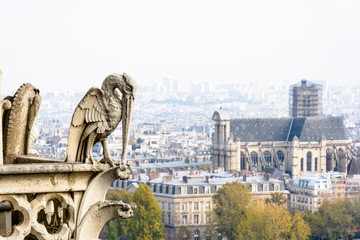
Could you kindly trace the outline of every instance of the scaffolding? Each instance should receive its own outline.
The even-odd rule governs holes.
[[[304,79],[300,82],[296,84],[290,86],[289,93],[289,115],[292,117],[307,117],[322,116],[322,85],[311,82]]]

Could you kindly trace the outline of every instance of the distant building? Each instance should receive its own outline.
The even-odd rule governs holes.
[[[351,141],[347,136],[345,132],[345,128],[341,117],[318,117],[296,118],[252,118],[230,119],[226,112],[220,110],[214,112],[212,118],[214,122],[215,128],[214,136],[212,146],[212,168],[225,171],[241,171],[246,170],[261,171],[267,166],[275,167],[284,172],[290,174],[293,178],[310,173],[322,173],[330,171],[346,172],[349,160],[353,157],[351,150]]]
[[[346,173],[332,172],[330,173],[310,175],[306,175],[295,179],[290,188],[290,207],[295,211],[304,211],[308,210],[312,212],[316,211],[321,205],[324,200],[333,200],[345,198],[350,198],[354,196],[358,193],[360,184],[360,178],[353,176],[347,178]]]
[[[290,87],[289,100],[289,112],[291,117],[316,117],[322,115],[322,85],[313,83],[306,80],[301,80],[301,82],[293,85]]]
[[[165,228],[166,239],[176,239],[176,235],[181,226],[187,227],[192,233],[192,239],[204,240],[209,239],[209,235],[206,230],[206,226],[210,219],[210,214],[213,207],[212,202],[212,197],[225,183],[237,181],[250,187],[253,201],[269,198],[271,193],[276,192],[289,193],[285,188],[284,181],[277,179],[278,175],[274,174],[247,172],[241,172],[242,176],[236,177],[232,174],[223,172],[219,173],[210,173],[206,171],[195,171],[180,172],[170,171],[167,173],[151,172],[147,174],[135,175],[133,179],[124,181],[116,181],[113,186],[122,189],[127,189],[127,191],[133,193],[138,186],[139,182],[145,184],[149,185],[163,212],[163,221]],[[276,179],[271,177],[276,175]]]

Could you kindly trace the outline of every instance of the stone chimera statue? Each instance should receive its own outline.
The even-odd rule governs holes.
[[[123,145],[121,163],[124,167],[126,163],[126,157],[129,132],[129,128],[134,99],[136,94],[137,86],[136,82],[128,75],[124,73],[123,75],[117,74],[109,75],[103,82],[101,89],[95,87],[91,88],[80,102],[74,112],[71,123],[68,141],[67,156],[67,162],[74,162],[97,163],[99,162],[91,155],[94,144],[101,141],[103,148],[104,162],[108,162],[112,165],[114,165],[113,161],[110,156],[108,145],[107,138],[116,128],[122,119]],[[118,94],[117,89],[121,92],[122,96],[121,101]]]

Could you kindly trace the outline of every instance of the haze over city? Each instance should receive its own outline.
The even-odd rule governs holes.
[[[208,81],[212,83],[233,83],[256,82],[263,86],[281,83],[293,84],[304,78],[312,81],[321,80],[326,81],[330,85],[359,85],[360,75],[360,28],[359,1],[351,1],[184,1],[171,2],[165,1],[63,1],[59,2],[39,1],[5,1],[0,2],[0,68],[3,72],[2,92],[15,91],[23,82],[31,82],[43,92],[85,91],[92,86],[99,86],[107,75],[114,72],[125,72],[133,76],[140,86],[160,81],[165,77],[177,80],[181,84],[197,81]]]

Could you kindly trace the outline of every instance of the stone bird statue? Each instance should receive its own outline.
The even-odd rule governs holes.
[[[124,75],[116,74],[109,75],[103,82],[101,89],[94,87],[90,88],[89,90],[77,106],[73,115],[69,132],[66,162],[99,163],[92,155],[92,150],[95,143],[102,141],[104,161],[114,165],[113,159],[111,159],[108,145],[107,138],[116,128],[122,119],[122,145],[123,145],[121,161],[121,165],[125,166],[126,162],[127,144],[128,144],[130,120],[137,87],[136,82],[128,75],[124,73]],[[119,91],[122,95],[121,101]]]
[[[14,95],[6,97],[1,103],[3,107],[2,111],[3,137],[3,144],[4,164],[14,164],[16,160],[16,157],[29,154],[31,150],[31,145],[36,137],[35,131],[36,127],[36,119],[41,103],[40,90],[28,83],[21,85]]]

